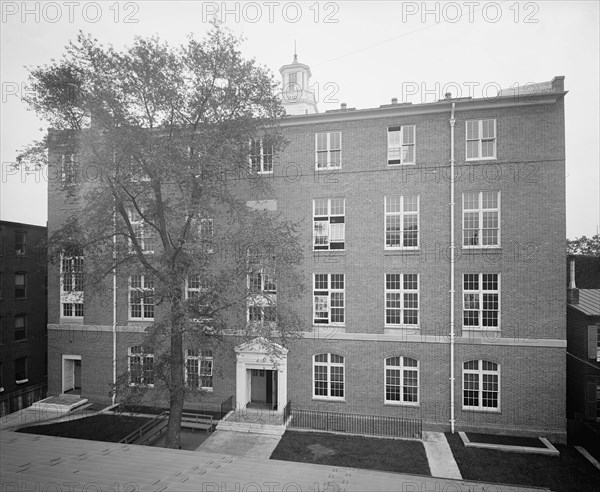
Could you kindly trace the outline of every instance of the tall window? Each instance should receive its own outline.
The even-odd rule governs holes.
[[[275,282],[273,268],[252,268],[248,274],[248,288],[249,290],[247,320],[250,322],[276,322],[276,297],[277,291]]]
[[[386,325],[391,326],[417,326],[419,323],[419,291],[418,274],[386,274],[385,281],[386,321]]]
[[[313,248],[316,250],[340,250],[345,248],[345,198],[333,198],[331,199],[317,199],[313,200]]]
[[[135,212],[130,212],[130,220],[133,230],[135,239],[144,253],[154,253],[156,246],[156,234],[152,227],[147,223]],[[133,243],[130,238],[131,249],[133,250]]]
[[[499,274],[464,274],[463,279],[463,328],[497,329],[500,325],[500,283]]]
[[[28,382],[28,362],[27,357],[21,357],[14,360],[15,374],[15,383],[20,384]]]
[[[208,349],[200,351],[188,349],[186,353],[186,384],[191,387],[200,388],[204,390],[211,391],[213,390],[213,355],[212,351]]]
[[[83,317],[83,256],[77,256],[71,257],[61,256],[61,293],[62,317],[68,317],[79,318]]]
[[[273,146],[262,140],[250,140],[250,152],[249,159],[251,172],[261,174],[268,174],[273,172]]]
[[[500,245],[500,192],[494,191],[481,191],[479,192],[469,192],[463,193],[463,246],[468,247],[495,247]]]
[[[15,273],[15,298],[26,298],[27,291],[26,287],[27,287],[27,273]]]
[[[195,299],[200,298],[204,289],[202,281],[202,277],[199,275],[191,275],[187,277],[185,289],[186,287],[186,299]]]
[[[26,249],[27,235],[25,231],[15,231],[15,254],[18,256],[22,256],[26,255]]]
[[[337,169],[341,168],[341,132],[328,132],[324,133],[316,133],[316,169]]]
[[[345,321],[345,278],[344,274],[314,274],[314,316],[313,320],[315,324],[334,325],[343,325]]]
[[[133,346],[128,348],[128,360],[129,382],[131,386],[154,386],[154,377],[153,370],[154,358],[153,354],[146,354],[141,346]]]
[[[397,126],[388,128],[388,165],[415,164],[415,125],[410,125],[408,126]]]
[[[26,339],[27,335],[27,318],[25,314],[20,314],[15,316],[15,321],[14,340],[17,341]]]
[[[499,410],[500,396],[500,390],[499,386],[500,378],[500,369],[498,364],[483,360],[474,360],[463,363],[463,409],[490,410],[496,411]]]
[[[214,245],[214,223],[213,219],[209,218],[200,218],[198,225],[198,230],[199,238],[203,247],[203,251],[207,253],[212,253]]]
[[[496,119],[487,119],[485,120],[468,120],[466,123],[466,159],[496,159]]]
[[[408,195],[406,196],[394,195],[385,197],[385,249],[417,249],[419,246],[419,195]]]
[[[76,180],[76,171],[75,154],[70,153],[60,155],[61,181],[63,187],[69,186],[75,184]]]
[[[129,280],[129,303],[130,309],[129,318],[137,320],[150,320],[154,319],[154,283],[152,279],[146,276],[140,275],[132,275]]]
[[[399,403],[413,405],[418,405],[419,381],[419,364],[416,359],[400,356],[385,358],[385,403]]]
[[[344,357],[340,355],[325,353],[313,356],[313,395],[315,398],[332,399],[343,399],[345,394],[344,392],[345,378],[344,380],[345,362]]]

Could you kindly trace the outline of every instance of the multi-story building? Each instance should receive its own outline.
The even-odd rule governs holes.
[[[47,334],[46,251],[45,253],[46,227],[5,221],[0,221],[0,415],[11,413],[26,407],[45,396],[47,387]]]
[[[280,411],[289,400],[294,407],[357,414],[422,418],[426,428],[537,434],[564,441],[566,434],[565,393],[566,344],[564,282],[565,274],[565,207],[564,76],[538,85],[536,91],[503,91],[495,98],[446,98],[429,104],[392,103],[364,110],[346,108],[318,114],[309,83],[310,69],[296,60],[281,69],[287,115],[280,124],[288,146],[275,156],[264,149],[254,149],[250,165],[271,180],[272,197],[247,205],[279,212],[283,217],[303,225],[304,258],[299,266],[309,290],[294,306],[304,322],[303,335],[280,352],[276,361],[262,353],[261,343],[241,343],[233,336],[210,351],[187,353],[186,370],[206,392],[202,404],[216,406],[233,394],[238,407],[261,401]],[[54,394],[70,390],[80,379],[82,396],[106,401],[115,374],[128,370],[135,375],[131,383],[151,385],[153,355],[141,352],[144,326],[153,321],[153,306],[136,300],[129,292],[152,289],[143,277],[118,280],[114,328],[111,306],[87,305],[85,292],[75,300],[61,287],[60,272],[55,266],[49,275],[49,391]],[[49,230],[57,229],[65,220],[63,188],[56,182],[49,191]],[[68,170],[72,161],[69,139],[59,132],[51,132],[52,160]],[[274,317],[265,306],[248,306],[249,321]],[[256,276],[248,285],[260,282],[262,291],[269,292],[267,276]]]

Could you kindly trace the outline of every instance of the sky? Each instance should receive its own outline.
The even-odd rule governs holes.
[[[49,126],[28,109],[21,99],[27,90],[27,67],[43,65],[63,56],[65,46],[80,30],[117,49],[131,44],[135,36],[158,36],[175,46],[186,41],[188,33],[202,39],[215,16],[234,32],[243,36],[242,52],[277,74],[281,66],[292,62],[295,42],[299,61],[310,66],[320,113],[344,104],[359,109],[388,104],[394,96],[401,102],[432,102],[450,91],[454,97],[494,97],[498,89],[551,80],[555,76],[564,74],[567,93],[565,101],[566,134],[567,238],[596,235],[600,222],[600,157],[599,153],[600,117],[600,1],[498,1],[431,2],[413,1],[257,1],[253,2],[153,1],[75,1],[27,2],[2,0],[0,30],[0,74],[2,89],[0,128],[1,175],[0,184],[0,219],[45,226],[47,218],[46,175],[42,172],[28,174],[12,167],[19,150],[32,141],[43,137]]]

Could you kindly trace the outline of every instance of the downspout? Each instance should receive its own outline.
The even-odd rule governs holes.
[[[455,329],[455,155],[455,120],[454,116],[455,108],[455,102],[452,102],[450,122],[450,418],[451,432],[454,433],[455,429]]]
[[[116,230],[116,206],[113,210],[113,285],[113,315],[112,330],[113,354],[112,358],[113,380],[112,405],[116,404],[117,364],[117,343],[116,339],[117,315],[117,271],[116,267],[117,257]]]

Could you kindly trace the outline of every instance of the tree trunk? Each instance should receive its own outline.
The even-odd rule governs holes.
[[[165,447],[169,448],[180,449],[180,444],[181,423],[184,401],[184,370],[183,337],[181,327],[181,320],[178,314],[178,306],[172,306],[170,356],[171,362],[170,372],[171,386],[169,408],[169,417],[166,434]]]

